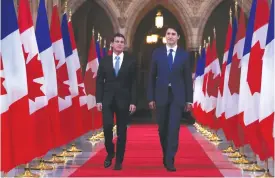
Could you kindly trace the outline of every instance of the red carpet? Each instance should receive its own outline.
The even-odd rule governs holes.
[[[202,177],[200,176],[215,177],[223,177],[223,176],[213,162],[208,157],[197,141],[193,137],[187,127],[183,126],[181,127],[180,134],[179,149],[176,156],[175,161],[176,172],[169,172],[163,167],[162,160],[162,153],[158,136],[157,125],[134,125],[128,128],[128,139],[123,166],[123,170],[117,171],[112,170],[115,160],[113,160],[113,164],[110,168],[104,169],[103,164],[106,155],[105,148],[100,151],[72,174],[71,177],[94,177],[92,176],[109,177],[113,176],[122,177],[139,176],[148,177],[152,176],[157,177],[185,176]]]

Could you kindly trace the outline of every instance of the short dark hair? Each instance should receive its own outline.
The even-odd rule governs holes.
[[[123,34],[119,33],[117,33],[115,34],[114,35],[111,41],[112,42],[114,42],[114,39],[117,37],[122,37],[124,40],[125,42],[126,40]]]
[[[180,35],[180,31],[181,31],[179,27],[175,25],[167,25],[165,29],[165,35],[166,33],[169,28],[172,29],[176,31],[178,35]]]

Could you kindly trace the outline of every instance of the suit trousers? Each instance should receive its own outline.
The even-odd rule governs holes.
[[[173,161],[175,156],[178,149],[178,142],[179,136],[180,122],[182,111],[182,107],[175,102],[171,87],[169,87],[168,92],[168,102],[166,105],[156,106],[156,115],[158,126],[159,135],[163,153],[163,156],[167,164],[173,164]]]
[[[103,103],[102,115],[103,113],[103,127],[105,142],[105,148],[108,154],[108,155],[112,155],[115,153],[115,149],[113,141],[113,132],[114,118],[114,114],[116,114],[117,134],[116,155],[116,162],[121,163],[123,162],[125,150],[126,143],[127,125],[129,121],[129,107],[122,108],[118,107],[118,105],[115,98],[114,98],[110,105],[105,105]]]

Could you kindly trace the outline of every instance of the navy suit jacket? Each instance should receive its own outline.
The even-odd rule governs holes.
[[[152,57],[150,73],[149,74],[149,81],[147,95],[149,101],[155,101],[158,106],[166,105],[168,102],[168,86],[171,82],[172,92],[174,97],[174,101],[181,106],[184,107],[187,102],[193,103],[193,89],[191,68],[190,63],[189,54],[181,48],[178,47],[175,56],[171,71],[169,67],[166,45],[155,50],[154,51]]]

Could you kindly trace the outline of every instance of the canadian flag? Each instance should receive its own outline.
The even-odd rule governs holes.
[[[245,38],[245,18],[243,10],[241,8],[240,15],[239,23],[238,27],[238,31],[236,35],[235,43],[233,53],[230,58],[228,58],[227,64],[227,68],[226,72],[228,76],[227,82],[225,85],[227,93],[226,92],[225,116],[226,120],[226,124],[227,126],[230,130],[228,133],[230,136],[236,147],[239,147],[245,145],[245,138],[242,126],[239,117],[239,110],[238,106],[239,100],[240,78],[241,69],[240,64],[242,58],[244,46]],[[237,132],[232,132],[232,130],[234,130]],[[233,25],[236,26],[236,24]]]
[[[86,92],[84,83],[82,73],[81,67],[75,40],[72,24],[71,20],[69,20],[68,25],[69,30],[70,38],[71,43],[73,52],[73,59],[75,67],[77,78],[78,88],[79,96],[79,100],[81,112],[83,120],[83,127],[82,132],[85,133],[89,131],[92,125],[86,125],[88,120],[91,120],[91,115],[88,110],[88,106]],[[87,128],[89,129],[86,129]]]
[[[47,111],[48,109],[48,118],[42,119],[38,122],[38,128],[42,128],[46,126],[48,130],[48,124],[49,122],[52,129],[48,132],[40,132],[39,138],[42,149],[46,152],[53,148],[54,146],[58,145],[55,139],[51,146],[45,146],[46,139],[50,139],[55,138],[54,134],[60,129],[59,124],[59,111],[58,100],[57,81],[55,63],[49,29],[48,22],[47,14],[44,0],[40,0],[38,11],[38,15],[37,17],[35,34],[36,34],[38,48],[39,50],[39,54],[41,58],[42,66],[45,79],[45,91],[48,102]]]
[[[34,155],[40,156],[46,152],[44,150],[46,146],[50,149],[52,145],[52,138],[44,137],[44,134],[51,135],[51,124],[49,118],[49,114],[47,108],[48,103],[47,98],[45,92],[45,81],[41,61],[39,56],[38,47],[36,42],[36,38],[32,20],[31,13],[28,0],[20,0],[18,14],[18,19],[19,29],[23,46],[22,46],[26,63],[27,77],[28,91],[30,120],[32,121],[33,125],[33,134],[36,138],[34,143],[36,147],[33,152],[38,152]],[[48,139],[42,142],[40,137]],[[39,124],[44,123],[43,126]]]
[[[274,81],[275,71],[274,64],[275,66],[274,57],[274,0],[273,0],[271,6],[270,14],[269,19],[268,30],[267,34],[265,51],[264,55],[262,59],[262,72],[261,85],[260,106],[259,117],[261,132],[264,139],[268,146],[270,153],[272,153],[273,159],[274,157],[274,142],[273,133],[274,115],[275,109],[274,111],[275,103],[274,105],[275,99],[274,100],[275,94],[275,86],[274,88],[275,83]]]
[[[256,154],[258,154],[261,160],[265,160],[270,154],[266,147],[265,142],[262,137],[259,125],[259,106],[261,91],[262,59],[266,42],[267,30],[268,26],[269,14],[269,9],[268,4],[266,0],[253,0],[248,23],[244,48],[244,52],[242,60],[241,69],[241,75],[240,98],[238,99],[245,101],[245,103],[239,104],[239,109],[244,109],[239,111],[239,113],[243,112],[244,129],[251,147]]]
[[[226,66],[228,58],[232,36],[232,23],[231,21],[228,25],[225,47],[224,52],[222,66],[222,68],[220,76],[220,83],[218,89],[218,95],[217,99],[216,112],[215,111],[216,117],[221,128],[222,127],[225,119],[224,112],[225,101],[226,103],[225,99],[224,94],[223,96],[224,90],[225,74]],[[227,138],[228,140],[228,137]]]
[[[34,143],[32,131],[31,122],[29,114],[28,88],[27,83],[26,68],[18,26],[15,9],[14,6],[13,1],[9,1],[1,1],[1,46],[2,60],[3,66],[1,63],[1,75],[5,74],[5,79],[1,78],[1,90],[4,89],[1,93],[1,143],[2,145],[1,170],[8,171],[17,165],[29,162],[30,156],[34,153],[30,153],[34,150],[28,146]]]
[[[204,73],[205,73],[203,81],[203,87],[202,89],[204,96],[202,107],[204,112],[204,118],[206,121],[206,125],[214,129],[216,129],[215,123],[216,121],[215,115],[216,101],[218,93],[218,90],[217,90],[219,82],[220,67],[219,62],[216,55],[216,40],[214,39],[211,48],[210,43],[207,49],[206,59],[206,63]]]
[[[11,133],[12,127],[9,125],[10,121],[8,115],[9,104],[8,100],[8,96],[6,88],[4,71],[2,59],[1,44],[3,42],[0,42],[0,80],[1,84],[0,95],[1,106],[0,104],[1,130],[1,146],[0,144],[1,152],[1,157],[0,170],[4,172],[7,172],[14,167],[15,167],[14,163],[12,159],[12,152]]]
[[[54,5],[53,10],[50,29],[50,33],[51,37],[52,45],[56,67],[57,82],[58,92],[59,116],[60,116],[59,131],[56,135],[58,140],[59,140],[58,145],[63,145],[69,140],[65,140],[66,135],[71,133],[69,131],[67,132],[60,128],[64,128],[68,123],[68,118],[72,117],[73,115],[72,100],[70,90],[69,91],[70,86],[68,72],[68,66],[65,59],[65,55],[64,48],[61,31],[61,27],[57,5]]]
[[[96,45],[94,37],[94,35],[93,34],[90,44],[90,48],[89,52],[88,61],[84,78],[84,82],[86,89],[87,96],[88,102],[88,108],[92,113],[91,127],[93,130],[98,129],[102,126],[101,119],[97,118],[100,117],[101,117],[101,112],[97,111],[96,104],[95,91],[96,93],[96,79],[98,67],[99,66],[98,59],[98,55],[96,51]]]
[[[208,118],[208,124],[211,128],[216,129],[218,129],[219,126],[218,125],[217,119],[215,116],[218,93],[218,87],[220,83],[220,76],[221,72],[220,67],[219,60],[217,56],[216,47],[216,39],[214,36],[214,40],[213,40],[210,54],[210,60],[208,64],[205,65],[209,67],[210,65],[210,71],[208,72],[207,79],[206,89],[205,96],[204,105],[205,103],[205,112],[206,116],[204,117]]]

